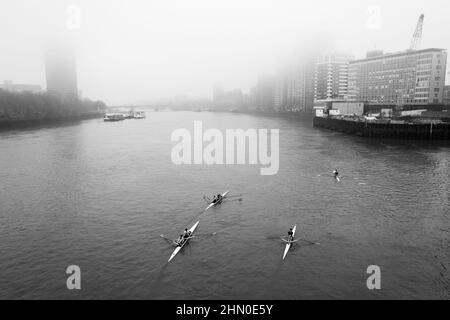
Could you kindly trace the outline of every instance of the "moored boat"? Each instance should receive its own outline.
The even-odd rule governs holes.
[[[121,113],[105,113],[104,117],[104,121],[120,121],[125,119],[124,115]]]
[[[136,111],[134,114],[134,119],[142,119],[146,118],[146,113],[143,111]]]

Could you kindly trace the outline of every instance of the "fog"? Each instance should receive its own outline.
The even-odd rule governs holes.
[[[275,72],[303,53],[314,49],[324,53],[333,52],[353,53],[357,57],[363,57],[366,51],[375,48],[389,52],[403,50],[409,47],[419,15],[425,13],[422,47],[450,48],[449,6],[448,0],[410,1],[324,0],[310,1],[288,0],[262,0],[254,1],[232,0],[172,0],[150,1],[89,0],[77,1],[49,0],[1,0],[0,5],[0,81],[11,80],[16,83],[39,84],[45,89],[44,48],[48,42],[64,39],[73,45],[77,62],[78,87],[85,97],[102,100],[111,105],[130,104],[172,99],[177,96],[196,97],[210,97],[214,83],[220,82],[227,89],[240,88],[245,92],[254,85],[259,74]]]

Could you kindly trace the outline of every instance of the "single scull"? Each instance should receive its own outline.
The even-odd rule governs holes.
[[[294,243],[293,239],[295,235],[296,229],[296,225],[295,225],[292,230],[292,239],[285,240],[286,243],[287,241],[283,256],[283,260],[284,260],[289,250],[292,243],[293,241]]]

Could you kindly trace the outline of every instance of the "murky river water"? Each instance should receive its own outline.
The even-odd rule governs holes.
[[[197,112],[147,112],[147,119],[108,123],[98,119],[63,125],[51,125],[0,132],[0,298],[93,299],[125,298],[130,299],[337,299],[382,298],[405,299],[419,298],[450,299],[450,147],[444,143],[436,144],[371,140],[313,128],[311,119],[289,119],[237,114]],[[202,120],[204,128],[280,129],[280,165],[278,175],[261,176],[259,165],[174,165],[171,160],[171,133],[178,128],[193,129],[194,120]],[[174,249],[159,235],[176,238],[184,228],[200,220],[196,237],[167,265],[168,258]],[[297,236],[320,244],[297,242],[282,262],[284,246],[280,239],[293,224],[297,224]],[[201,197],[229,190],[231,195],[243,195],[201,214],[206,204]],[[69,291],[66,286],[66,267],[77,264],[81,269],[81,291]],[[381,269],[381,290],[368,290],[366,285],[368,265],[378,265]],[[342,182],[336,182],[329,173],[337,167],[342,175]]]

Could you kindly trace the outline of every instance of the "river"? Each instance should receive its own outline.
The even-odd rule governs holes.
[[[450,147],[448,142],[430,143],[368,139],[315,128],[309,118],[285,118],[228,113],[148,111],[146,119],[107,123],[100,119],[60,124],[49,124],[0,132],[0,299],[450,299],[450,219],[449,215],[450,173]],[[274,175],[260,175],[260,165],[175,165],[171,160],[171,151],[175,144],[169,137],[176,128],[192,129],[195,120],[202,120],[204,128],[279,129],[279,172]],[[159,235],[173,239],[199,219],[196,235],[171,262],[166,263],[174,248]],[[297,224],[297,237],[320,243],[296,242],[283,262],[284,245],[280,239],[293,224]],[[229,190],[231,195],[240,195],[202,214],[206,205],[202,197]],[[81,290],[68,290],[66,269],[71,264],[81,268]],[[379,265],[381,273],[381,290],[368,290],[366,283],[369,265]],[[336,182],[330,173],[337,167],[342,175],[342,182]]]

